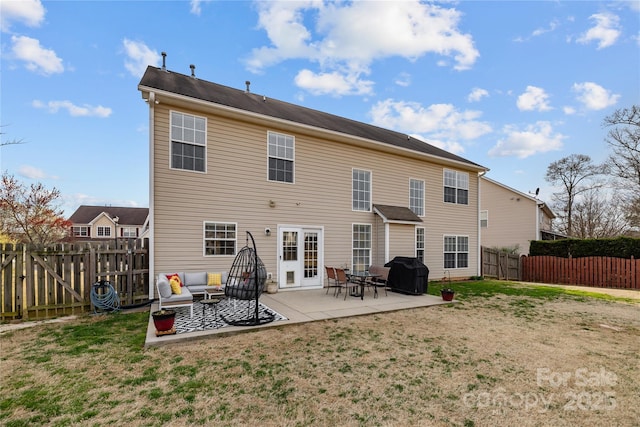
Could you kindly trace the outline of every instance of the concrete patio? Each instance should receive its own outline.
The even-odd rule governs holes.
[[[358,297],[347,296],[346,301],[342,295],[336,298],[331,289],[328,294],[326,289],[319,289],[280,291],[274,294],[262,294],[259,301],[288,319],[263,325],[246,327],[228,326],[223,328],[170,335],[156,337],[153,321],[150,315],[148,326],[145,347],[169,344],[182,343],[186,341],[213,338],[265,328],[284,327],[288,325],[339,318],[356,316],[453,303],[444,301],[439,297],[428,295],[407,295],[389,291],[386,297],[383,289],[380,293],[379,298],[374,298],[373,290],[366,290],[363,301]],[[157,310],[157,302],[151,306],[150,312]]]

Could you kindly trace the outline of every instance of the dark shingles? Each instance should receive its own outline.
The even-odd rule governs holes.
[[[95,206],[81,205],[71,216],[68,220],[75,224],[88,224],[101,214],[104,212],[112,218],[117,217],[119,218],[118,223],[124,225],[143,225],[149,213],[149,208],[114,207],[108,206]]]

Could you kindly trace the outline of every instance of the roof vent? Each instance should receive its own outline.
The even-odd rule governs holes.
[[[195,75],[195,65],[191,64],[190,66],[191,72],[191,77],[193,78],[197,77]]]
[[[161,52],[162,58],[162,69],[163,71],[167,71],[166,68],[166,56],[167,56],[166,52]]]
[[[246,92],[249,93],[250,93],[250,85],[251,83],[248,79],[246,82],[245,80],[246,88]]]

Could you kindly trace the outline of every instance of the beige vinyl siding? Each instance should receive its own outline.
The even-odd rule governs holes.
[[[503,248],[519,246],[519,254],[529,254],[530,241],[536,239],[536,217],[537,205],[536,201],[522,194],[515,192],[486,179],[482,179],[481,210],[488,210],[488,227],[481,229],[482,246]]]
[[[415,257],[415,226],[411,224],[390,224],[390,254],[394,254],[391,258],[392,260],[394,256]]]
[[[384,263],[384,226],[373,212],[352,212],[352,168],[372,171],[372,203],[408,206],[409,178],[425,179],[426,264],[433,271],[442,271],[442,234],[469,234],[469,268],[456,272],[456,276],[469,276],[477,274],[477,256],[475,236],[477,232],[477,173],[469,170],[469,205],[452,205],[443,203],[443,166],[425,162],[416,159],[314,137],[282,125],[267,127],[178,108],[174,110],[207,118],[207,173],[169,169],[169,107],[162,103],[155,106],[154,195],[155,271],[222,271],[230,268],[234,256],[207,257],[203,256],[203,222],[237,223],[238,249],[244,245],[246,229],[251,231],[257,243],[258,253],[275,279],[277,270],[278,225],[307,225],[323,227],[324,245],[324,264],[340,266],[351,262],[352,223],[372,224],[372,261]],[[295,136],[295,184],[268,181],[267,130]],[[395,242],[396,237],[391,233],[390,259],[397,255],[415,256],[414,226],[400,226],[402,243]],[[270,237],[264,235],[265,226],[273,230]],[[268,206],[270,201],[275,202],[275,207]]]

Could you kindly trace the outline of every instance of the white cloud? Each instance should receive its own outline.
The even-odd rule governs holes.
[[[312,0],[301,2],[279,1],[257,3],[259,11],[258,27],[265,30],[272,44],[254,49],[246,60],[247,68],[254,72],[261,72],[264,68],[289,59],[304,59],[317,63],[321,70],[318,75],[331,74],[338,69],[342,75],[368,74],[372,62],[388,57],[399,56],[412,61],[428,53],[434,53],[453,62],[452,67],[458,70],[469,69],[480,55],[474,46],[472,37],[459,31],[458,27],[461,16],[459,11],[417,1],[387,2],[351,2],[327,3]],[[307,27],[306,22],[315,22],[315,28]],[[338,79],[338,90],[344,91]]]
[[[64,68],[62,61],[53,50],[43,48],[38,40],[24,36],[12,36],[11,38],[13,45],[12,50],[14,57],[27,63],[26,68],[31,71],[37,72],[46,75],[63,72]]]
[[[65,100],[63,101],[50,101],[46,104],[39,100],[35,100],[31,103],[33,107],[41,109],[46,109],[51,113],[56,113],[62,109],[67,110],[70,115],[74,117],[96,117],[105,118],[110,116],[113,111],[109,108],[98,105],[100,106],[91,106],[86,104],[82,106],[75,105],[70,101]]]
[[[609,13],[598,13],[590,16],[590,19],[596,22],[595,26],[591,28],[580,36],[577,40],[578,43],[587,44],[593,41],[598,41],[598,49],[602,49],[613,45],[621,34],[620,28],[619,17],[616,15]]]
[[[555,31],[559,27],[559,22],[555,19],[549,23],[548,27],[540,27],[533,30],[529,37],[522,37],[520,36],[515,38],[514,41],[518,42],[522,42],[527,41],[534,37],[538,37],[543,35],[547,33]]]
[[[578,94],[576,98],[579,101],[589,110],[600,110],[616,104],[620,98],[621,95],[612,93],[598,84],[591,82],[586,82],[582,83],[575,83],[571,89]]]
[[[145,43],[133,41],[125,38],[123,41],[123,46],[127,57],[125,60],[125,68],[135,77],[142,77],[148,65],[157,66],[160,64],[161,56],[158,52],[149,48]]]
[[[51,176],[47,174],[42,170],[35,167],[26,165],[19,166],[18,173],[19,175],[25,178],[36,180],[49,179],[58,179],[58,176]]]
[[[534,154],[560,150],[563,145],[563,141],[566,137],[559,133],[554,133],[553,129],[550,123],[545,121],[540,121],[532,125],[528,125],[523,131],[519,129],[515,126],[511,125],[503,127],[503,133],[507,135],[504,139],[500,139],[496,145],[488,151],[490,157],[506,157],[515,156],[519,158],[525,158],[534,155]]]
[[[467,98],[468,102],[476,102],[480,101],[483,97],[488,97],[489,95],[488,91],[484,89],[480,88],[473,88],[471,92],[468,96]]]
[[[372,93],[373,81],[361,80],[357,74],[344,75],[336,71],[329,73],[321,73],[317,74],[307,69],[302,69],[296,76],[294,81],[297,86],[310,92],[315,95],[320,95],[329,94],[337,96],[346,95],[363,95]]]
[[[478,120],[481,115],[479,111],[457,111],[453,105],[447,104],[435,104],[426,108],[418,103],[399,101],[388,99],[374,105],[370,111],[373,124],[382,127],[412,134],[422,135],[420,139],[432,141],[441,141],[432,144],[443,147],[455,147],[456,152],[462,152],[463,148],[459,140],[472,140],[492,131],[491,126],[485,122]]]
[[[15,22],[21,22],[30,27],[36,27],[40,25],[44,19],[45,14],[45,10],[40,1],[36,0],[5,1],[0,1],[0,27],[3,32],[8,32],[12,23]]]
[[[563,112],[567,115],[572,115],[576,113],[576,109],[574,107],[570,106],[564,106],[563,108]]]
[[[533,86],[527,86],[526,91],[517,98],[517,107],[522,111],[548,111],[552,109],[548,103],[548,96],[544,90],[544,89]]]
[[[407,87],[411,85],[411,75],[405,72],[403,72],[398,75],[394,81],[395,84],[402,87]]]
[[[210,2],[212,0],[190,0],[190,13],[200,16],[202,9],[202,4]]]

